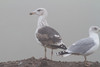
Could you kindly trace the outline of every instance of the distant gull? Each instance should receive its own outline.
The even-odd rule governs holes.
[[[52,50],[51,53],[51,58],[52,60],[53,50],[54,49],[59,49],[57,48],[63,49],[67,49],[63,42],[62,43],[62,39],[60,35],[56,30],[49,26],[46,19],[48,14],[47,10],[43,8],[39,8],[30,13],[30,15],[31,15],[35,14],[39,16],[38,21],[36,32],[36,36],[37,40],[41,43],[45,50],[45,58],[47,58],[46,55],[46,50],[47,52],[46,47],[51,49]]]
[[[73,55],[83,55],[85,59],[85,60],[84,62],[87,67],[89,64],[87,61],[86,55],[87,56],[91,54],[96,50],[98,49],[99,45],[99,39],[98,32],[100,32],[100,28],[97,26],[91,26],[89,30],[89,37],[82,39],[76,42],[70,46],[69,46],[67,50],[63,51],[57,53],[57,55],[60,55],[64,57],[68,56],[72,54]]]

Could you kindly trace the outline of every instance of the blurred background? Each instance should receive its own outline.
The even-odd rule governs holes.
[[[37,25],[38,16],[34,15],[35,16],[30,16],[29,13],[38,8],[43,7],[41,8],[46,8],[49,14],[47,20],[49,25],[58,31],[61,35],[63,39],[64,43],[66,43],[66,46],[68,46],[72,44],[76,41],[82,38],[88,37],[88,31],[89,27],[95,25],[100,26],[100,0],[0,0],[0,62],[11,61],[20,60],[32,57],[39,58],[44,57],[44,49],[41,45],[36,42],[35,37],[35,32]],[[60,61],[58,60],[65,61],[84,61],[84,58],[81,56],[73,56],[73,55],[66,57],[65,58],[56,56],[55,53],[62,50],[54,50],[54,53],[53,60]],[[91,61],[100,61],[100,47],[95,53],[89,56],[88,55],[88,60]],[[48,49],[48,58],[50,58],[50,49]],[[100,36],[100,33],[99,34]]]

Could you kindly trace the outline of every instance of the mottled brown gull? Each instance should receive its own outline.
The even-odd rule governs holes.
[[[37,40],[41,43],[45,50],[45,58],[47,58],[46,55],[46,50],[47,52],[46,48],[50,48],[52,50],[51,53],[51,58],[52,60],[53,50],[54,49],[59,49],[57,48],[62,49],[67,49],[65,45],[62,41],[62,39],[60,35],[56,30],[49,26],[46,19],[48,14],[47,10],[43,8],[39,8],[30,13],[30,15],[31,15],[35,14],[39,16],[38,21],[36,32],[36,36]]]

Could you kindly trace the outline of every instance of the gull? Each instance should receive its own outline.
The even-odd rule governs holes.
[[[38,21],[36,32],[35,35],[36,33],[36,40],[37,40],[41,43],[45,50],[45,60],[47,58],[46,55],[46,50],[47,52],[46,48],[50,48],[51,50],[51,59],[52,61],[53,49],[59,49],[57,48],[61,49],[65,49],[63,50],[67,49],[65,45],[62,40],[61,36],[60,35],[56,30],[49,26],[46,19],[48,14],[47,10],[44,8],[39,8],[35,10],[30,13],[30,15],[31,15],[35,14],[39,16]]]
[[[70,55],[80,55],[84,56],[85,60],[84,62],[86,66],[89,66],[89,63],[87,61],[86,55],[87,56],[91,54],[95,52],[94,51],[98,49],[99,45],[99,39],[98,32],[100,32],[100,28],[97,26],[91,26],[89,29],[89,37],[81,39],[70,46],[69,46],[67,50],[58,52],[57,55],[59,55],[65,57],[69,56]]]

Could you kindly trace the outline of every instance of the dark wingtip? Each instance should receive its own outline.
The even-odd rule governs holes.
[[[65,51],[61,51],[55,54],[59,56],[61,55],[68,54],[69,54],[69,53]]]
[[[67,46],[66,48],[65,44],[62,44],[60,45],[63,50],[67,50]]]
[[[64,50],[67,50],[67,48],[66,46]]]
[[[29,13],[29,15],[32,15],[34,13]]]

